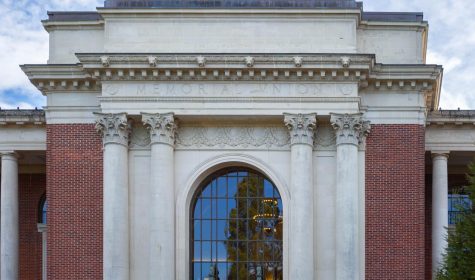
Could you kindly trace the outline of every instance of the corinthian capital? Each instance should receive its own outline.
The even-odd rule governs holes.
[[[166,144],[174,146],[175,142],[175,137],[177,126],[174,117],[174,113],[158,114],[154,114],[142,113],[142,120],[144,124],[150,132],[151,144],[158,143]]]
[[[291,138],[291,144],[307,144],[313,146],[314,141],[314,137],[316,126],[316,114],[290,114],[284,113],[284,120],[285,124],[289,130]]]
[[[96,123],[95,127],[98,132],[103,136],[103,141],[104,145],[110,143],[115,143],[123,145],[128,147],[128,140],[130,131],[127,119],[126,113],[111,114],[95,113],[96,119]]]
[[[356,114],[331,114],[331,123],[333,127],[336,131],[337,141],[337,145],[344,144],[348,144],[359,145],[370,132],[370,122],[363,120],[363,113],[358,113]]]

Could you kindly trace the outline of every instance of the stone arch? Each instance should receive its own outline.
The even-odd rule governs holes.
[[[243,167],[255,170],[268,178],[275,186],[279,192],[282,200],[283,208],[283,251],[284,249],[283,259],[284,279],[287,279],[288,265],[288,254],[289,242],[288,237],[290,195],[289,190],[283,179],[266,163],[252,156],[243,154],[225,154],[204,161],[194,169],[187,181],[186,186],[177,196],[176,217],[177,224],[176,229],[177,238],[176,271],[177,279],[189,279],[190,271],[189,258],[190,260],[190,253],[189,242],[191,237],[189,221],[193,198],[203,181],[211,175],[219,170],[231,167]]]

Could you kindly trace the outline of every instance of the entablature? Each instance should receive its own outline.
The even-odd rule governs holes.
[[[437,65],[392,65],[376,64],[374,55],[366,54],[184,54],[165,54],[143,53],[138,54],[114,53],[82,53],[77,55],[80,63],[73,65],[23,65],[22,68],[32,82],[45,94],[56,91],[100,91],[103,82],[139,81],[148,82],[204,81],[213,82],[247,81],[258,82],[298,82],[342,84],[347,83],[357,84],[361,90],[370,89],[380,91],[423,91],[426,97],[426,107],[432,110],[438,106],[442,75],[442,67]]]

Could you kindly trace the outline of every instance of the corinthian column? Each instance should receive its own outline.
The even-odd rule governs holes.
[[[0,259],[0,266],[1,268],[0,279],[17,280],[19,275],[19,213],[18,180],[18,163],[16,154],[12,152],[0,152],[1,158],[1,215],[0,250],[1,254]]]
[[[151,139],[151,169],[150,176],[151,196],[150,213],[151,217],[150,224],[150,274],[151,279],[175,279],[175,198],[174,175],[174,150],[176,127],[173,113],[163,114],[150,114],[142,113],[142,120],[144,124],[149,130]]]
[[[129,279],[129,235],[128,192],[128,144],[129,130],[126,113],[114,114],[104,114],[96,113],[96,129],[102,134],[104,147],[103,174],[103,207],[103,266],[104,280],[125,280]]]
[[[314,208],[313,201],[314,197],[313,192],[313,147],[316,124],[316,114],[284,114],[285,118],[284,121],[290,132],[291,140],[291,184],[290,239],[291,241],[289,251],[290,271],[289,272],[290,279],[315,280],[314,271],[314,235],[313,218]]]
[[[360,275],[359,266],[359,236],[358,232],[359,220],[359,212],[358,201],[359,197],[358,154],[358,147],[360,143],[369,131],[370,127],[368,122],[362,120],[362,114],[331,114],[331,122],[336,132],[337,156],[336,181],[336,191],[337,195],[336,204],[336,280],[359,279]]]

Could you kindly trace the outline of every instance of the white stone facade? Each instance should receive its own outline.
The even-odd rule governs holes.
[[[21,66],[31,81],[47,98],[45,124],[96,124],[104,138],[104,279],[190,279],[190,209],[194,194],[204,179],[215,171],[228,166],[250,167],[267,176],[279,190],[283,201],[284,279],[365,279],[365,138],[370,132],[371,124],[395,124],[428,125],[426,132],[427,151],[435,151],[434,177],[435,203],[443,209],[447,191],[447,158],[440,155],[460,147],[465,151],[475,151],[472,126],[432,126],[427,116],[429,112],[437,109],[443,68],[425,64],[428,24],[423,21],[369,21],[362,19],[362,9],[122,9],[99,8],[97,19],[47,20],[44,25],[50,36],[50,55],[48,64]],[[0,128],[0,151],[46,150],[45,127],[32,124],[27,127],[17,122]],[[8,238],[16,234],[3,214],[10,209],[4,198],[14,200],[15,183],[8,174],[15,172],[12,153],[2,153],[2,243],[18,246]],[[4,265],[19,265],[6,257],[13,248],[2,246],[2,279],[16,279]],[[444,250],[440,236],[445,217],[441,216],[441,224],[434,224],[434,249]]]

